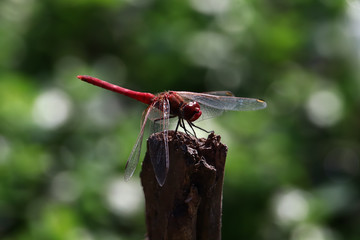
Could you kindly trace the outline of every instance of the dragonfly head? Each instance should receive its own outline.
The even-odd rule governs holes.
[[[193,101],[191,102],[189,102],[183,105],[182,110],[182,116],[184,119],[192,122],[196,120],[201,116],[202,112],[200,109],[200,105],[197,102]]]

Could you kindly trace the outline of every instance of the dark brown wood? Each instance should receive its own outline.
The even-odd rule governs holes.
[[[227,147],[220,142],[220,136],[212,134],[209,135],[207,139],[202,138],[198,139],[180,132],[169,131],[169,147],[170,165],[168,174],[164,186],[160,187],[155,178],[148,149],[142,166],[141,177],[146,203],[146,212],[147,236],[149,240],[217,240],[221,239],[222,190]],[[161,133],[156,133],[151,135],[148,141],[148,146],[150,141],[163,141]]]

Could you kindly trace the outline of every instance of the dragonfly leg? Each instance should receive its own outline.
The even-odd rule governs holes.
[[[183,118],[179,118],[179,126],[184,129],[184,130],[187,135],[190,135],[194,136],[194,134],[193,134],[186,128],[185,123]]]
[[[214,131],[208,131],[198,126],[197,126],[191,122],[189,120],[188,123],[191,127],[193,130],[193,127],[197,128],[207,133],[214,133]]]
[[[179,126],[184,129],[185,133],[188,135],[192,134],[186,129],[183,119],[179,117],[175,130],[176,137],[178,137],[178,135],[176,134],[178,130]]]
[[[179,127],[180,127],[184,130],[187,135],[191,135],[197,137],[195,132],[194,127],[203,131],[207,133],[212,133],[215,131],[208,131],[202,128],[197,126],[191,122],[189,121],[187,121],[187,122],[190,127],[192,131],[192,132],[187,129],[185,123],[184,119],[183,118],[179,118],[177,125],[175,129],[175,131],[176,133]]]
[[[197,139],[196,133],[193,127],[194,126],[196,125],[194,125],[189,121],[187,121],[194,134],[192,135],[195,136]]]
[[[178,128],[180,124],[180,120],[181,121],[179,117],[175,130],[175,133],[177,133]]]

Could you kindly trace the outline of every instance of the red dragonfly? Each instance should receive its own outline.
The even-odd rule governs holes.
[[[169,125],[169,118],[178,117],[178,122],[175,130],[176,132],[179,126],[183,128],[187,134],[191,134],[185,127],[185,122],[187,122],[195,134],[194,127],[207,131],[194,125],[193,122],[197,120],[201,120],[213,117],[221,114],[226,110],[241,111],[245,111],[262,109],[266,107],[266,102],[258,99],[235,97],[231,92],[223,91],[203,93],[199,93],[180,91],[169,91],[157,94],[148,93],[133,91],[104,81],[90,76],[81,75],[77,78],[92,84],[124,95],[149,105],[143,113],[140,132],[126,164],[125,175],[125,180],[128,180],[133,174],[138,164],[143,136],[146,123],[148,119],[152,120],[157,131],[161,131],[163,139],[161,146],[154,146],[150,149],[157,149],[154,153],[149,152],[156,178],[160,186],[164,185],[169,167],[168,133]]]

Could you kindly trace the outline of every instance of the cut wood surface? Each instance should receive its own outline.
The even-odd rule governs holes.
[[[149,148],[142,165],[141,180],[145,196],[146,208],[147,239],[152,240],[201,240],[221,239],[222,190],[227,147],[220,142],[220,136],[211,133],[207,139],[203,138],[198,139],[181,132],[169,131],[169,147],[170,165],[165,184],[161,188],[156,180],[150,157]],[[155,133],[148,138],[148,147],[155,144],[149,144],[152,141],[163,141],[161,133]]]

